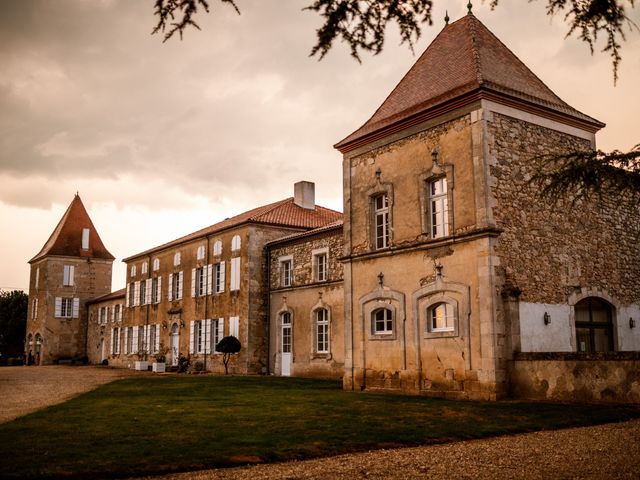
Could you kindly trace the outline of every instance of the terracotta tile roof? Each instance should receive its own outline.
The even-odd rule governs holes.
[[[342,213],[320,206],[316,205],[314,209],[305,209],[295,204],[293,197],[250,210],[167,243],[123,259],[124,263],[140,256],[146,255],[217,232],[246,223],[254,223],[295,228],[307,230],[323,226],[342,218]]]
[[[338,148],[418,114],[477,90],[492,91],[500,95],[513,97],[595,125],[599,128],[605,125],[568,105],[550,90],[531,70],[473,15],[469,14],[449,25],[445,26],[369,120],[361,127],[334,146]]]
[[[78,194],[77,193],[50,237],[44,245],[39,253],[30,260],[30,263],[49,255],[96,258],[114,260],[115,258],[105,247],[84,206]],[[82,249],[82,232],[84,228],[89,228],[89,248],[86,250]]]
[[[86,302],[86,304],[92,304],[104,301],[113,300],[120,298],[124,299],[126,292],[125,288],[97,297],[91,299]]]
[[[302,238],[308,237],[334,230],[342,230],[344,221],[341,219],[318,228],[302,232],[297,232],[271,241],[266,244],[267,246],[271,246]]]

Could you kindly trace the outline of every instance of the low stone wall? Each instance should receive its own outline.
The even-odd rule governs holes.
[[[523,399],[596,403],[631,403],[640,404],[640,352],[621,352],[592,354],[588,355],[573,353],[552,352],[554,353],[521,353],[516,355],[511,365],[511,394],[514,398]]]

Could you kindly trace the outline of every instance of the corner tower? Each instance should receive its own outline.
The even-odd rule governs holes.
[[[111,289],[113,255],[106,249],[78,194],[76,194],[57,226],[38,254],[29,261],[31,268],[29,292],[29,306],[25,347],[27,356],[36,364],[50,364],[58,361],[86,355],[86,341],[87,317],[85,302],[91,298],[109,293]]]
[[[604,124],[574,109],[555,94],[471,13],[451,24],[447,24],[367,122],[335,146],[343,155],[344,194],[345,388],[354,390],[377,389],[401,390],[457,398],[496,399],[509,394],[509,369],[514,352],[521,351],[520,331],[531,331],[520,323],[517,296],[533,298],[542,304],[566,300],[539,295],[543,291],[530,280],[554,251],[554,238],[567,222],[564,211],[547,212],[528,183],[536,154],[594,147],[596,133]],[[509,206],[515,203],[528,207],[526,218]],[[569,314],[562,324],[570,331]],[[522,258],[535,257],[528,265]],[[565,291],[560,283],[554,292]],[[554,337],[549,328],[544,335]],[[529,321],[539,323],[537,315]]]

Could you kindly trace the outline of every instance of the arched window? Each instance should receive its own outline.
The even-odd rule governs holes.
[[[222,254],[222,243],[220,240],[216,240],[213,245],[213,254],[217,256]]]
[[[393,312],[389,309],[385,308],[381,308],[372,312],[372,329],[374,334],[381,335],[391,335],[393,332]]]
[[[181,252],[178,252],[174,254],[174,266],[179,266],[181,262]]]
[[[201,260],[204,259],[205,255],[205,246],[202,245],[197,248],[197,260]]]
[[[160,266],[160,260],[157,258],[153,260],[153,270],[155,271],[159,270]]]
[[[441,302],[430,307],[427,312],[428,324],[428,330],[432,332],[445,331],[450,331],[454,330],[454,322],[455,318],[453,306],[449,303]]]
[[[324,308],[317,309],[314,314],[315,318],[316,329],[315,327],[316,337],[315,345],[316,347],[316,353],[329,353],[329,315],[328,310]]]
[[[241,247],[241,238],[239,235],[235,235],[232,239],[231,246],[231,250],[234,251],[239,250]]]
[[[605,352],[612,351],[614,347],[613,342],[613,335],[612,308],[610,304],[601,299],[593,297],[589,297],[582,300],[575,305],[575,319],[577,351],[582,353]]]
[[[136,276],[137,271],[136,266],[137,265],[132,265],[130,271],[130,276],[132,277]]]

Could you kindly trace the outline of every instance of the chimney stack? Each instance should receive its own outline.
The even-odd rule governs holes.
[[[313,182],[305,181],[301,181],[294,184],[294,203],[302,208],[313,210],[315,209],[315,185]]]

